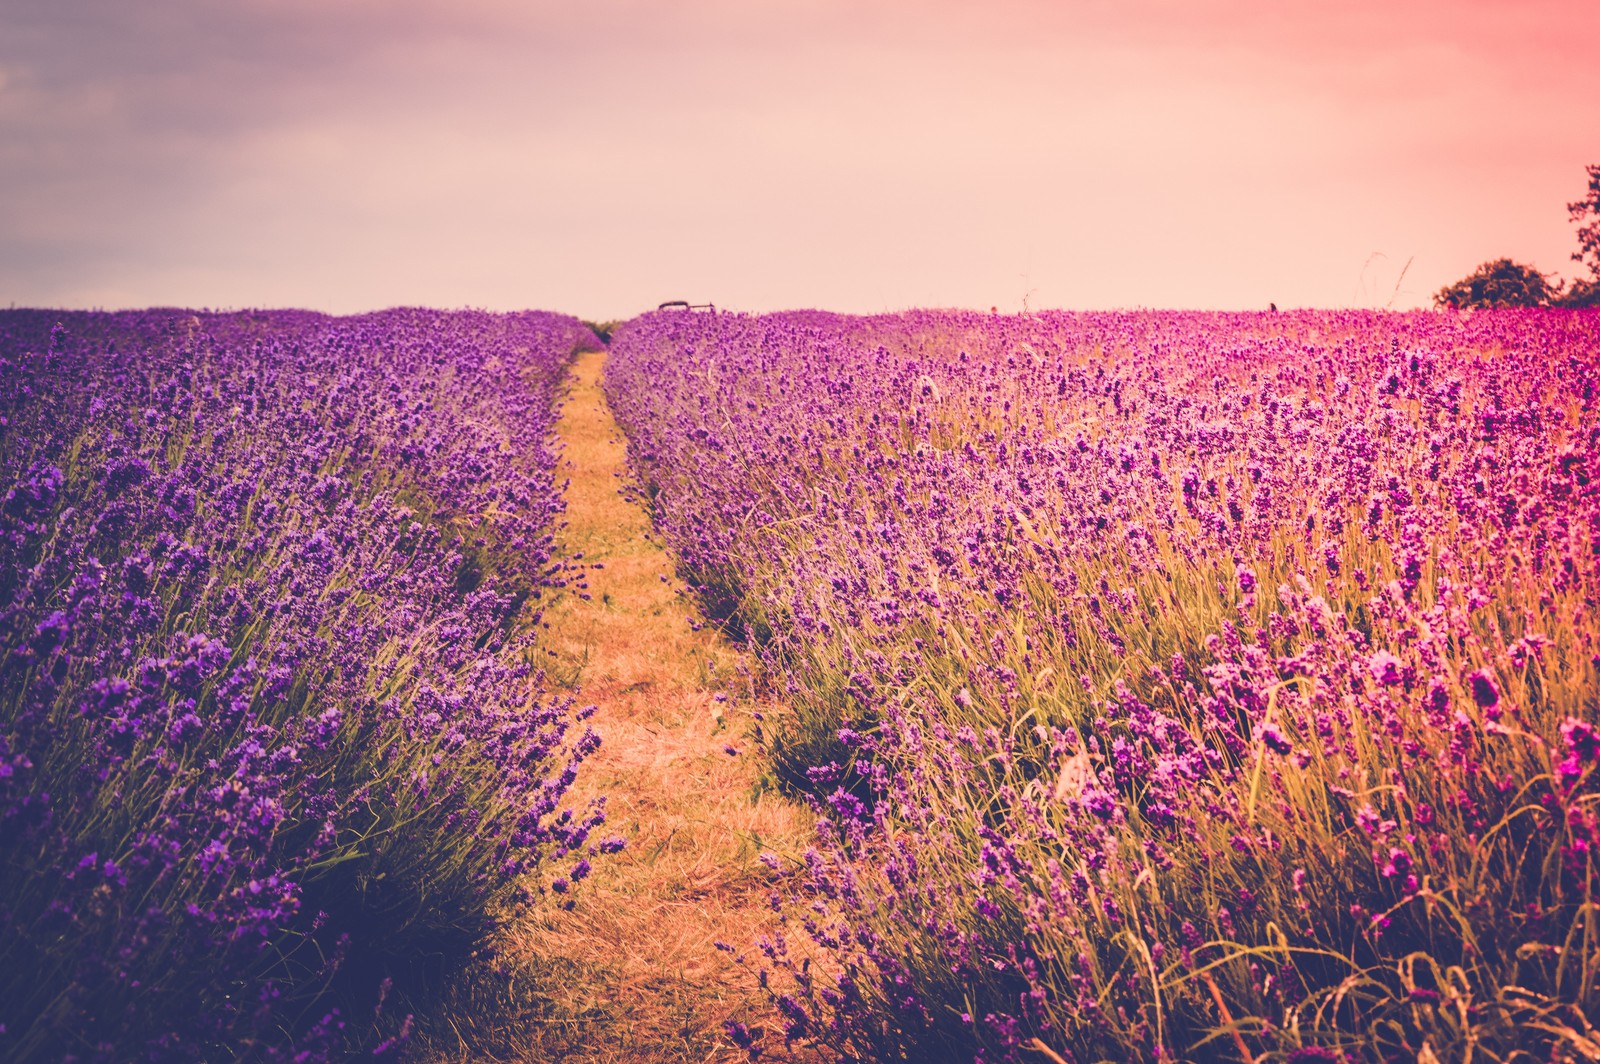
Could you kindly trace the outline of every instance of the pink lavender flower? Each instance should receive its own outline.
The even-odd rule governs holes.
[[[1412,866],[1411,856],[1403,849],[1391,846],[1381,870],[1384,877],[1393,877],[1405,874]]]
[[[1588,768],[1600,759],[1600,732],[1593,724],[1568,717],[1560,726],[1560,734],[1566,749],[1566,755],[1557,767],[1563,779],[1569,783],[1581,777]]]
[[[1264,723],[1257,728],[1257,738],[1276,754],[1286,755],[1292,752],[1293,746],[1274,725]]]
[[[1378,651],[1372,655],[1369,661],[1369,669],[1376,680],[1381,684],[1388,686],[1399,684],[1402,680],[1401,663],[1394,655],[1386,651]]]

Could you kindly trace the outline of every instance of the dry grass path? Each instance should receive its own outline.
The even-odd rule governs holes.
[[[692,630],[693,603],[675,590],[669,557],[648,538],[647,516],[620,495],[626,446],[598,386],[604,353],[579,356],[559,426],[569,484],[564,541],[592,566],[588,602],[571,596],[547,614],[553,669],[572,668],[566,679],[584,702],[599,706],[593,722],[604,743],[581,771],[576,798],[605,794],[610,832],[627,838],[626,851],[597,865],[573,912],[552,912],[519,930],[511,945],[536,978],[545,1013],[527,1034],[526,1055],[574,1061],[707,1061],[744,1059],[723,1034],[722,1022],[731,1016],[778,1030],[753,982],[756,937],[771,924],[766,869],[756,861],[761,850],[794,854],[805,847],[811,819],[779,794],[757,790],[758,755],[748,736],[752,705],[738,672],[739,654],[710,629]],[[749,951],[751,969],[738,968],[716,939]]]

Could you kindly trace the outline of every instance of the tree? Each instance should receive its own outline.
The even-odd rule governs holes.
[[[1578,234],[1579,250],[1571,255],[1573,260],[1588,265],[1596,281],[1600,283],[1600,164],[1587,166],[1588,182],[1587,195],[1582,199],[1568,204],[1567,208],[1573,222],[1579,225]]]
[[[1561,296],[1561,285],[1552,286],[1546,276],[1532,267],[1517,263],[1506,257],[1481,264],[1470,276],[1440,290],[1433,297],[1434,306],[1455,308],[1502,307],[1536,307],[1549,306]]]
[[[1557,305],[1565,307],[1600,307],[1600,275],[1595,278],[1575,280],[1567,292],[1556,301]]]
[[[1566,205],[1572,220],[1578,227],[1579,250],[1570,255],[1572,259],[1589,267],[1592,277],[1576,279],[1569,289],[1559,280],[1552,284],[1550,278],[1531,267],[1503,258],[1481,264],[1475,272],[1462,280],[1439,290],[1432,299],[1436,307],[1600,307],[1600,164],[1587,165],[1588,187],[1584,198]]]

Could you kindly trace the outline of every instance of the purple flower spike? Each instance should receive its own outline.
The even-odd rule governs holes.
[[[1401,663],[1394,655],[1386,651],[1380,651],[1372,655],[1369,664],[1369,669],[1374,678],[1382,685],[1392,686],[1402,682]]]
[[[1497,707],[1500,701],[1499,691],[1491,674],[1481,669],[1476,669],[1467,675],[1466,680],[1475,701],[1481,708],[1490,709]]]

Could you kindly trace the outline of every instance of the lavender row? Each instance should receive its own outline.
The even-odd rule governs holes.
[[[573,349],[595,341],[584,326],[560,315],[395,310],[348,319],[294,312],[216,314],[11,312],[0,314],[0,933],[0,1054],[10,1059],[328,1058],[403,1041],[408,995],[482,943],[506,914],[583,878],[601,811],[561,807],[581,760],[598,742],[570,701],[543,693],[532,650],[541,603],[565,582],[552,539],[562,511],[551,436],[558,382]]]
[[[647,315],[617,331],[607,378],[644,498],[709,613],[758,646],[793,707],[765,736],[779,777],[814,794],[825,840],[790,874],[789,937],[767,942],[764,974],[797,1039],[819,1040],[856,1059],[1113,1059],[1346,1060],[1582,1057],[1597,1041],[1600,700],[1600,317],[1588,312],[986,315],[920,312],[888,317]]]

